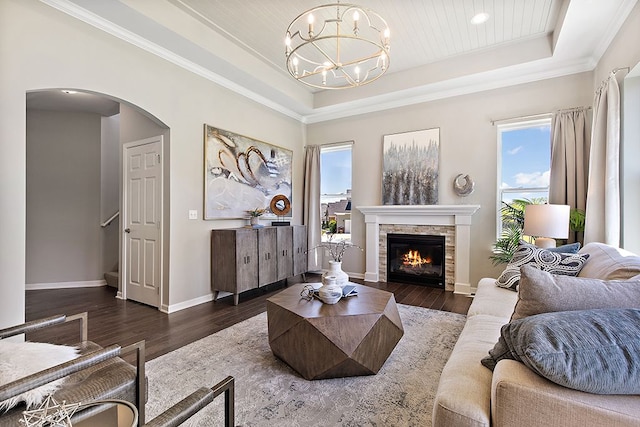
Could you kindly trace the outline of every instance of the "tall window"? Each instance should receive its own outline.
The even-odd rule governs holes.
[[[322,240],[326,242],[331,234],[333,242],[350,239],[351,225],[351,198],[352,166],[352,142],[333,144],[321,147],[320,165],[321,169],[321,198],[322,220]]]
[[[500,218],[500,210],[503,206],[503,202],[512,204],[514,200],[528,200],[534,203],[546,203],[548,199],[551,150],[550,134],[551,130],[551,118],[500,125],[498,127],[499,160],[498,177],[498,235],[502,228],[502,222]]]

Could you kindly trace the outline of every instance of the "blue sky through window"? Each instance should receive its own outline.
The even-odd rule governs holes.
[[[347,190],[352,188],[351,185],[352,154],[351,145],[343,149],[327,150],[323,150],[321,154],[321,194],[346,194]]]
[[[502,131],[502,176],[501,188],[517,188],[548,187],[549,183],[550,159],[550,125],[543,125],[534,127]]]

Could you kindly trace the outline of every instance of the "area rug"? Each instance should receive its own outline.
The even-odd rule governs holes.
[[[198,388],[204,386],[210,387],[230,375],[235,378],[235,426],[430,426],[433,401],[441,372],[464,325],[466,316],[405,305],[397,305],[406,332],[378,374],[369,376],[307,381],[272,354],[268,342],[266,312],[146,363],[148,382],[147,420],[151,419]],[[222,395],[183,425],[198,426],[224,426]]]

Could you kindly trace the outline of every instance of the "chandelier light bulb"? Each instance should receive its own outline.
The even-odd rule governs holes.
[[[357,65],[354,70],[354,71],[356,74],[356,82],[359,83],[360,81],[360,69]]]
[[[358,11],[356,9],[353,14],[354,27],[353,29],[354,35],[358,35],[359,28],[358,27],[358,23],[360,16]]]
[[[326,81],[327,71],[326,69],[323,69],[322,74],[322,84],[325,85],[326,85]]]
[[[292,63],[294,67],[294,73],[297,77],[298,73],[298,67],[299,61],[297,56],[294,56]]]
[[[287,57],[291,52],[291,38],[289,34],[288,33],[285,39],[286,53]]]
[[[314,26],[313,26],[315,19],[313,14],[311,13],[310,12],[307,19],[308,23],[308,32],[310,37],[313,36]]]

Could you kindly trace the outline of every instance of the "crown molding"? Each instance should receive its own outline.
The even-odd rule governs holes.
[[[238,94],[296,120],[303,122],[302,115],[288,108],[242,86],[222,76],[144,38],[67,0],[39,0],[43,3],[109,34],[174,64]]]
[[[615,21],[609,26],[609,30],[591,57],[568,61],[563,61],[553,57],[456,78],[384,94],[314,109],[309,113],[307,108],[296,111],[282,103],[276,102],[254,91],[248,89],[182,56],[144,38],[68,0],[39,0],[62,12],[176,65],[266,107],[305,124],[311,124],[404,107],[451,97],[465,95],[579,73],[593,70],[624,22],[637,0],[627,0],[621,5]]]
[[[310,124],[403,107],[457,96],[465,95],[553,78],[584,72],[592,71],[595,66],[594,61],[590,58],[583,61],[573,61],[562,64],[556,63],[550,66],[549,62],[554,62],[551,58],[526,64],[522,64],[462,77],[452,79],[392,93],[358,100],[334,106],[320,108],[314,113],[304,116],[303,123]]]

